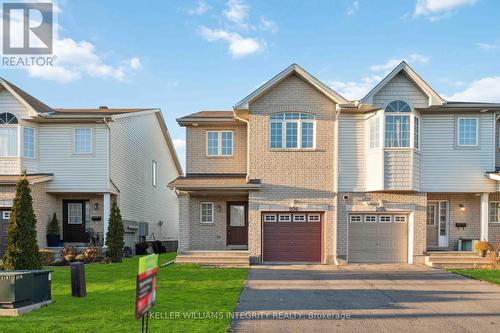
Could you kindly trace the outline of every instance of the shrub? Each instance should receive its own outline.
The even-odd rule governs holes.
[[[68,262],[72,262],[75,258],[76,256],[72,254],[68,254],[64,256],[64,260]]]
[[[89,247],[85,249],[83,253],[86,261],[91,262],[95,262],[99,261],[102,257],[101,250],[99,247]]]
[[[4,269],[13,270],[30,270],[42,268],[42,262],[37,242],[36,219],[33,209],[31,193],[28,181],[24,175],[18,182],[16,186],[16,192],[14,200],[7,230],[7,249],[4,255],[3,260]]]
[[[60,233],[59,222],[57,218],[56,213],[53,213],[53,216],[48,226],[47,231],[47,235],[60,235]]]
[[[475,249],[478,251],[487,251],[491,249],[491,245],[486,241],[480,241],[475,244]]]
[[[64,258],[68,255],[73,255],[71,256],[75,257],[79,254],[78,250],[74,247],[69,245],[65,245],[61,250],[60,252],[60,256]]]
[[[108,231],[106,237],[106,245],[108,248],[106,255],[110,258],[112,262],[122,262],[124,253],[124,228],[121,215],[120,210],[115,200],[112,205],[111,211],[109,219],[109,224]]]
[[[41,249],[39,252],[44,266],[52,265],[55,261],[55,256],[54,252],[48,249]]]
[[[83,254],[78,254],[75,258],[76,261],[80,261],[81,262],[85,261],[85,255]]]

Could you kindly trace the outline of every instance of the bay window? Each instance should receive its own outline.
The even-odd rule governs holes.
[[[18,150],[18,126],[16,126],[18,122],[17,118],[13,114],[9,113],[0,113],[0,157],[17,157],[19,153]]]
[[[23,157],[28,158],[35,158],[35,129],[30,127],[23,127]]]
[[[400,100],[396,100],[389,103],[385,109],[385,148],[411,148],[419,149],[419,142],[420,120],[416,115],[412,113],[412,110],[408,103]]]
[[[314,115],[303,113],[279,113],[270,116],[270,122],[269,145],[271,149],[279,149],[283,148],[290,149],[310,149],[315,147],[315,119]]]
[[[369,122],[369,148],[371,149],[375,149],[380,147],[380,118],[378,117],[373,117],[368,120]]]

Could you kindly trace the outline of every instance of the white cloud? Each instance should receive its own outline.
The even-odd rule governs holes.
[[[347,14],[348,16],[352,16],[356,14],[358,12],[359,8],[359,1],[353,1],[351,5],[348,9]]]
[[[260,19],[259,28],[264,31],[270,31],[274,33],[275,33],[278,31],[278,27],[276,23],[275,22],[264,17],[261,17]]]
[[[205,1],[201,0],[200,0],[197,2],[197,6],[195,8],[189,9],[186,11],[191,15],[195,15],[199,16],[202,15],[211,9],[211,8]]]
[[[245,38],[240,35],[236,33],[224,30],[216,29],[212,29],[202,26],[200,29],[200,33],[207,41],[211,42],[215,41],[222,40],[226,41],[229,45],[229,51],[233,57],[237,58],[242,57],[261,51],[265,46],[265,42],[260,42],[253,38]]]
[[[377,75],[370,75],[362,78],[360,82],[352,81],[345,82],[341,81],[333,81],[335,80],[326,81],[326,84],[330,86],[334,90],[340,94],[344,97],[350,100],[358,100],[364,97],[382,78],[381,76]]]
[[[223,11],[223,15],[227,18],[226,19],[238,26],[239,28],[248,29],[249,27],[247,20],[249,16],[250,7],[245,3],[241,0],[229,0],[226,5],[228,7]]]
[[[383,72],[387,73],[393,69],[403,61],[408,61],[411,65],[412,63],[427,64],[430,59],[429,57],[422,55],[418,53],[414,53],[402,58],[394,58],[390,59],[385,63],[383,64],[373,65],[369,68],[373,71],[378,72]]]
[[[74,81],[80,79],[84,74],[94,77],[105,79],[111,79],[119,81],[125,81],[129,75],[141,69],[142,65],[139,58],[135,57],[127,60],[123,60],[115,65],[106,64],[101,56],[96,51],[94,45],[86,41],[77,42],[70,38],[65,38],[61,39],[56,37],[53,43],[53,51],[56,58],[53,66],[34,66],[25,68],[30,76],[64,83]]]
[[[437,21],[446,17],[452,14],[452,12],[461,7],[469,5],[473,5],[479,0],[417,0],[414,13],[414,16],[428,16],[431,21]]]
[[[496,41],[498,42],[488,43],[478,43],[476,44],[480,49],[488,51],[493,50],[499,49],[500,47],[500,41]]]
[[[174,139],[173,142],[175,148],[180,162],[182,167],[185,172],[186,170],[186,141],[183,139]]]
[[[460,92],[454,94],[450,96],[445,96],[445,99],[452,101],[458,101],[481,102],[493,102],[497,103],[500,102],[500,76],[493,76],[484,78],[474,81],[464,90]]]

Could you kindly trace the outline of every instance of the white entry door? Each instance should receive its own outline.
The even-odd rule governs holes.
[[[447,201],[441,201],[436,203],[437,212],[438,218],[438,247],[448,247],[449,243],[449,210]]]

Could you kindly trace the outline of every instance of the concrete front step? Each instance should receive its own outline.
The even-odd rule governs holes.
[[[194,256],[201,257],[199,256],[214,257],[218,256],[223,257],[249,257],[250,253],[249,251],[239,250],[227,250],[225,251],[185,251],[178,253],[178,255],[189,256]]]
[[[443,256],[441,257],[426,257],[427,260],[431,262],[482,262],[480,263],[485,262],[485,263],[489,262],[489,258],[487,257],[463,257]]]
[[[446,257],[450,256],[459,257],[466,257],[464,256],[471,257],[479,257],[479,254],[475,252],[471,251],[427,251],[427,256],[434,257],[440,257],[444,256]]]
[[[427,265],[434,268],[444,268],[449,269],[453,268],[458,269],[466,269],[479,268],[485,264],[479,264],[461,263],[432,263],[432,265]]]

